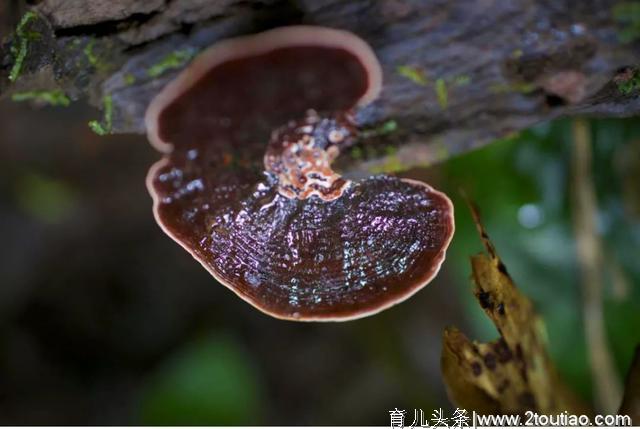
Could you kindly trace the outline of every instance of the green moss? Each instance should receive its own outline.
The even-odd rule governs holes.
[[[180,68],[193,58],[196,53],[193,49],[183,49],[181,50],[177,50],[166,56],[159,62],[151,67],[147,71],[147,75],[152,78],[155,78],[163,74],[168,70]]]
[[[403,171],[408,169],[396,155],[387,157],[387,158],[383,164],[377,165],[372,167],[369,171],[373,174],[389,173],[393,173]]]
[[[515,59],[522,57],[523,53],[522,49],[516,49],[511,52],[511,57]]]
[[[95,41],[94,39],[91,39],[86,45],[83,51],[90,65],[91,65],[95,68],[99,68],[100,64],[100,62],[96,54],[94,53]]]
[[[471,77],[468,75],[462,75],[451,78],[439,78],[433,83],[439,105],[442,109],[446,109],[448,105],[448,97],[447,82],[456,87],[467,86],[471,81]],[[417,67],[403,65],[396,68],[397,73],[404,77],[421,86],[430,86],[432,85],[427,78],[425,72]]]
[[[93,132],[100,136],[108,135],[109,131],[102,125],[101,121],[93,120],[88,123],[88,125]]]
[[[27,55],[29,42],[40,36],[36,33],[28,32],[26,30],[27,25],[33,20],[37,18],[37,16],[34,12],[29,11],[21,19],[16,29],[17,44],[12,45],[11,51],[14,56],[14,63],[9,74],[9,80],[14,83],[18,78],[22,69],[24,61]]]
[[[456,76],[453,80],[453,84],[456,86],[465,86],[471,83],[471,77],[467,75],[459,75],[461,76]]]
[[[492,93],[499,94],[515,92],[525,94],[529,94],[537,89],[536,85],[529,83],[500,83],[489,86],[489,91]]]
[[[113,101],[111,96],[105,96],[103,100],[104,111],[104,115],[102,121],[93,120],[88,123],[89,127],[97,134],[101,136],[106,135],[110,133],[112,129],[113,111]]]
[[[615,5],[612,10],[612,14],[620,28],[618,36],[621,41],[625,43],[630,43],[640,39],[640,2],[636,1],[630,1],[628,2],[622,2]]]
[[[425,86],[428,84],[428,80],[423,70],[412,66],[401,65],[396,68],[397,73],[406,78],[410,80],[416,84],[421,86]]]
[[[438,102],[440,106],[443,110],[447,108],[448,104],[448,93],[444,79],[440,78],[436,80],[435,87],[436,94]]]
[[[70,102],[69,98],[60,90],[54,90],[52,91],[33,91],[18,93],[13,94],[12,99],[15,102],[31,101],[31,100],[40,102],[48,104],[54,106],[68,106]]]
[[[106,73],[113,69],[113,65],[108,61],[113,55],[110,47],[112,42],[105,39],[98,39],[90,38],[86,43],[82,51],[86,59],[87,63],[97,71],[101,73]]]
[[[136,79],[134,75],[130,73],[126,74],[125,74],[123,78],[124,79],[124,83],[129,86],[134,84],[136,81]]]
[[[377,129],[379,135],[389,134],[396,131],[398,127],[396,121],[394,120],[391,120],[387,121],[381,126]]]
[[[617,88],[620,93],[624,95],[629,95],[635,92],[640,90],[640,71],[637,69],[635,69],[630,72],[630,76],[626,78],[617,80],[616,82]]]
[[[361,135],[364,138],[369,138],[373,137],[386,135],[392,133],[396,131],[398,127],[396,120],[389,120],[381,125],[373,129],[369,129],[362,132]]]

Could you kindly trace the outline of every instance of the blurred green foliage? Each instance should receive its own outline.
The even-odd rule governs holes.
[[[477,327],[476,335],[483,340],[495,337],[496,333],[469,292],[469,256],[482,249],[464,201],[457,190],[461,187],[479,207],[486,227],[516,284],[533,300],[546,323],[551,354],[563,375],[586,399],[590,396],[591,382],[582,321],[582,304],[572,223],[571,191],[571,120],[560,120],[530,129],[508,140],[495,142],[485,148],[447,162],[444,167],[448,183],[448,193],[455,199],[457,229],[448,265],[458,284],[473,326]],[[603,239],[607,270],[604,274],[606,328],[617,365],[622,376],[629,365],[634,346],[640,342],[640,266],[637,261],[640,250],[640,224],[633,197],[640,197],[640,189],[631,174],[634,170],[623,165],[640,153],[640,120],[591,120],[593,140],[593,171],[598,200],[598,231]],[[612,285],[616,282],[623,282],[627,288],[626,296],[621,296]],[[634,175],[640,177],[637,167]]]
[[[627,1],[615,4],[612,10],[612,14],[614,18],[619,24],[620,30],[618,35],[621,41],[628,43],[634,42],[640,38],[640,2],[636,1]]]
[[[29,172],[21,176],[15,185],[15,193],[18,205],[22,210],[39,221],[45,223],[53,224],[61,222],[67,218],[72,212],[76,204],[76,197],[74,192],[67,183],[35,172]]]
[[[258,424],[262,421],[263,407],[258,376],[247,354],[230,336],[218,335],[200,339],[185,346],[166,361],[150,376],[148,385],[142,395],[140,425],[237,425]]]

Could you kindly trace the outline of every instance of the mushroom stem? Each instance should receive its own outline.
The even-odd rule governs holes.
[[[309,110],[301,121],[292,121],[273,132],[264,159],[266,172],[275,174],[278,179],[278,190],[281,195],[290,198],[297,198],[303,200],[315,195],[325,201],[332,201],[340,197],[352,182],[345,180],[331,168],[331,164],[339,154],[340,150],[353,142],[356,130],[350,116],[345,114],[321,117],[313,110]]]

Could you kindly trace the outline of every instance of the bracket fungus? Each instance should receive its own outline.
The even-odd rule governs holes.
[[[333,160],[359,137],[354,112],[373,101],[381,90],[381,68],[371,48],[357,36],[341,30],[307,26],[292,26],[221,42],[202,53],[151,102],[145,119],[151,144],[165,156],[149,170],[147,185],[154,201],[154,214],[160,227],[199,261],[220,282],[261,311],[280,319],[330,321],[349,320],[373,314],[404,300],[428,283],[437,274],[454,231],[453,206],[445,195],[420,182],[378,175],[355,183],[342,177],[330,167]]]

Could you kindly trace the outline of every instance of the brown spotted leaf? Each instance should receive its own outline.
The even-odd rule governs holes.
[[[587,409],[561,381],[545,349],[545,329],[530,300],[518,290],[481,224],[476,210],[472,206],[472,213],[485,248],[488,254],[481,253],[471,258],[474,293],[480,305],[496,327],[501,336],[497,340],[487,343],[472,342],[456,328],[447,328],[443,336],[442,369],[450,398],[456,406],[486,414],[507,413],[523,414],[527,409],[546,414],[554,414],[566,411],[577,414],[590,414]]]

